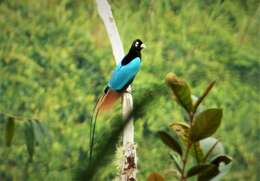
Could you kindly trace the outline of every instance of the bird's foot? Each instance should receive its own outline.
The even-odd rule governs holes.
[[[125,90],[124,89],[123,93],[130,94],[132,94],[131,91]]]

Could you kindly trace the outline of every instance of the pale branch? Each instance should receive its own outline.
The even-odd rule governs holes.
[[[132,121],[129,121],[124,129],[123,136],[123,141],[124,159],[122,162],[121,176],[121,180],[124,181],[132,180],[132,181],[136,180],[136,163],[137,165],[136,152],[134,142],[134,130],[133,119],[130,120]],[[124,55],[124,52],[122,44],[118,30],[112,13],[111,8],[107,0],[96,0],[99,14],[105,26],[110,42],[112,46],[113,54],[115,58],[117,64],[120,63],[120,62]],[[129,86],[127,90],[130,93],[124,93],[123,97],[123,101],[122,108],[123,119],[125,122],[125,118],[132,112],[133,108],[133,99],[131,93],[131,87]]]
[[[96,0],[97,4],[98,12],[105,26],[106,31],[107,31],[110,42],[112,46],[113,55],[114,55],[117,64],[118,63],[119,63],[123,57],[124,55],[124,51],[120,36],[114,19],[113,16],[110,5],[108,4],[107,0]]]

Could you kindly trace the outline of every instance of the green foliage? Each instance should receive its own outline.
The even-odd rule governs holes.
[[[190,126],[187,124],[183,122],[175,122],[170,125],[170,126],[181,139],[185,144],[188,144],[189,136],[189,132]]]
[[[192,110],[192,102],[190,90],[186,82],[177,78],[174,74],[170,73],[166,75],[166,82],[171,88],[173,92],[178,103],[188,112]]]
[[[211,137],[201,140],[199,144],[202,151],[204,155],[205,155],[204,160],[209,160],[217,156],[225,153],[224,151],[224,147],[222,143],[217,140],[217,139],[213,137]]]
[[[193,95],[198,96],[210,80],[216,80],[217,85],[203,103],[205,107],[220,107],[224,110],[220,129],[213,135],[219,140],[206,161],[210,161],[219,153],[231,155],[234,159],[231,170],[222,180],[231,181],[258,180],[260,164],[256,158],[260,154],[259,147],[259,80],[260,35],[259,31],[260,19],[259,2],[255,0],[238,1],[178,0],[151,1],[147,0],[109,0],[126,52],[134,38],[141,38],[148,47],[143,53],[142,67],[134,82],[133,88],[134,106],[138,99],[144,95],[157,100],[147,108],[145,117],[135,115],[135,140],[137,144],[138,166],[138,180],[145,180],[151,171],[159,172],[167,180],[176,180],[177,172],[168,169],[174,165],[168,154],[169,150],[155,135],[158,129],[170,122],[181,122],[183,118],[179,107],[171,102],[162,80],[167,72],[173,71],[189,83],[192,88]],[[102,23],[97,13],[95,1],[69,0],[41,0],[35,1],[1,0],[0,8],[0,113],[0,131],[0,180],[72,180],[73,170],[87,151],[89,130],[88,125],[94,105],[106,84],[114,65],[111,47]],[[45,132],[43,143],[38,143],[42,136],[38,128],[40,135],[35,137],[33,162],[29,162],[24,130],[28,120],[39,120]],[[5,115],[15,116],[15,127],[11,147],[6,147],[6,127],[7,119]],[[216,142],[208,143],[208,149],[204,150],[205,139],[191,147],[192,159],[200,158],[200,150],[204,156]],[[101,180],[113,180],[118,172],[113,165],[108,165],[99,175]],[[111,129],[110,123],[105,121],[97,125],[97,136],[107,129]],[[159,94],[148,93],[152,84],[158,85]],[[222,139],[225,144],[225,150],[221,148]],[[200,143],[201,150],[194,147]],[[200,105],[201,111],[197,111],[195,115],[204,110]]]
[[[7,121],[5,130],[6,134],[5,133],[6,144],[7,146],[11,146],[12,140],[14,136],[15,126],[15,122],[13,117],[9,117]]]
[[[211,168],[211,164],[199,164],[191,168],[187,171],[187,178],[197,175],[203,172],[209,168],[210,166]]]
[[[220,124],[222,117],[222,109],[216,108],[207,109],[197,114],[196,113],[199,106],[209,93],[213,86],[214,82],[209,84],[207,88],[202,95],[191,104],[191,108],[187,110],[187,99],[183,99],[189,97],[191,101],[191,92],[187,91],[188,87],[187,83],[184,81],[180,82],[178,78],[174,74],[170,73],[166,75],[166,82],[170,87],[176,97],[178,103],[183,102],[179,105],[184,108],[189,116],[188,120],[187,120],[189,124],[183,123],[182,122],[172,123],[170,126],[175,133],[182,139],[183,143],[182,147],[180,146],[177,141],[168,134],[161,131],[159,132],[161,140],[168,146],[178,153],[181,161],[181,163],[177,161],[177,157],[172,156],[174,163],[179,174],[178,176],[179,180],[184,181],[193,176],[198,176],[197,180],[201,181],[205,180],[210,180],[216,177],[224,176],[225,174],[219,169],[221,164],[224,164],[224,168],[231,164],[232,159],[228,156],[223,154],[220,150],[214,149],[218,143],[217,141],[209,146],[208,140],[202,144],[206,145],[202,148],[200,145],[199,141],[207,138],[210,140],[212,140],[208,137],[215,133]],[[193,167],[186,171],[186,166],[189,160],[189,155],[192,155],[196,163]],[[217,156],[213,159],[209,161],[209,157],[212,156],[213,150]],[[184,146],[185,153],[184,155],[182,149]],[[190,153],[190,150],[195,151]]]
[[[232,160],[232,158],[226,155],[220,155],[218,156],[210,162],[217,165],[218,165],[222,162],[226,163],[224,164],[229,164]]]
[[[35,139],[35,135],[33,123],[30,119],[25,125],[24,131],[25,137],[27,150],[29,154],[30,160],[32,160],[34,155],[35,149],[35,143],[36,143]]]
[[[168,133],[163,131],[160,131],[158,132],[162,141],[173,150],[177,152],[178,154],[182,155],[182,149],[180,145],[177,140],[173,137],[171,137]]]
[[[213,179],[213,178],[219,174],[218,167],[215,165],[212,164],[210,165],[204,170],[200,173],[199,173],[198,177],[198,181],[205,181]]]
[[[175,155],[171,154],[170,155],[170,156],[172,159],[176,168],[178,171],[179,172],[180,172],[182,171],[181,166],[182,168],[180,160],[178,160],[178,159]]]
[[[208,109],[204,111],[195,116],[193,124],[191,125],[190,136],[191,141],[196,142],[200,140],[208,137],[212,135],[217,129],[220,125],[221,120],[222,116],[222,109]]]

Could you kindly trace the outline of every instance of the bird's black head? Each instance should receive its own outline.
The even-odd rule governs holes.
[[[145,46],[143,42],[139,39],[135,39],[137,40],[134,40],[129,51],[125,57],[123,59],[121,63],[123,65],[125,65],[132,61],[134,58],[139,57],[141,60],[141,51],[144,47],[145,49]]]
[[[139,39],[137,39],[133,41],[132,45],[130,50],[133,50],[139,52],[144,48],[145,48],[145,44]]]

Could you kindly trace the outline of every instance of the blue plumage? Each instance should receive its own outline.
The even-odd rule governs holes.
[[[126,65],[122,65],[122,63],[118,64],[113,73],[110,80],[109,81],[108,85],[110,89],[116,91],[120,91],[130,84],[139,70],[141,65],[141,61],[140,57],[136,57],[127,64]]]
[[[132,44],[132,45],[129,51],[119,64],[118,64],[113,72],[111,77],[106,88],[105,87],[104,93],[98,100],[95,107],[94,113],[92,119],[90,123],[90,139],[89,144],[90,142],[89,162],[91,161],[94,144],[95,132],[96,119],[99,113],[110,109],[116,101],[117,100],[124,94],[124,92],[127,88],[133,81],[140,68],[141,64],[141,50],[146,47],[140,39],[136,39]]]
[[[129,51],[119,64],[118,64],[113,72],[111,77],[108,83],[108,85],[104,91],[106,94],[108,90],[109,90],[117,92],[124,92],[127,88],[133,81],[140,68],[141,64],[141,50],[146,47],[140,39],[136,39],[132,44],[132,45]]]

